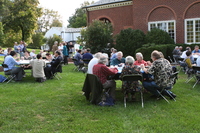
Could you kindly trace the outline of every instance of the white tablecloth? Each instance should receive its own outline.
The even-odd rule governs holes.
[[[29,65],[31,60],[20,60],[19,63],[20,61],[20,65]],[[46,61],[45,59],[45,63],[48,64],[51,62],[47,60]]]

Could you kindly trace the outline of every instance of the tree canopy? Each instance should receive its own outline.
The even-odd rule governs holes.
[[[142,46],[145,42],[145,34],[140,30],[134,30],[130,28],[129,29],[121,30],[121,32],[117,35],[116,36],[116,49],[122,51],[123,51],[124,56],[128,56],[129,55],[134,56],[135,54],[135,50],[141,47],[142,47]]]
[[[2,18],[2,21],[4,25],[4,29],[8,32],[11,28],[15,33],[21,32],[22,36],[23,37],[20,39],[25,41],[29,39],[37,27],[37,19],[41,14],[41,8],[38,7],[39,1],[37,0],[13,0],[9,3],[8,8],[9,12],[6,16]]]
[[[40,32],[45,33],[52,27],[62,27],[62,24],[61,17],[58,13],[58,12],[53,10],[47,9],[43,9],[42,12],[42,16],[38,18],[38,28],[37,32]]]
[[[86,1],[85,2],[81,4],[81,7],[76,9],[74,14],[70,17],[69,18],[68,23],[69,21],[69,23],[68,27],[71,28],[75,28],[86,27],[87,25],[87,18],[86,9],[83,7],[85,7],[95,2],[88,3],[90,2]]]
[[[113,43],[113,28],[111,23],[105,23],[101,21],[97,20],[94,20],[93,23],[90,24],[82,36],[86,42],[86,47],[91,49],[92,53],[95,53],[100,51],[107,50],[104,48],[109,48]]]

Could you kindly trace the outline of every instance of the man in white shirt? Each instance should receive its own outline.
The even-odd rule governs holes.
[[[35,59],[36,57],[35,50],[31,50],[33,51],[31,52],[30,53],[31,58]]]
[[[88,65],[88,69],[87,73],[89,74],[93,74],[93,66],[98,63],[100,56],[101,58],[102,53],[96,53],[94,56],[94,58],[90,60],[90,61]]]

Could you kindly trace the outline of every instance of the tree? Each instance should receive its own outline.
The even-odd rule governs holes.
[[[54,33],[53,37],[45,38],[46,43],[49,45],[51,51],[53,44],[54,46],[54,42],[57,41],[58,43],[59,44],[62,40],[63,39],[59,36],[55,34]]]
[[[45,33],[52,27],[62,27],[62,24],[61,17],[58,13],[58,12],[53,10],[47,9],[43,9],[42,12],[42,16],[38,18],[38,28],[37,32],[40,32]]]
[[[4,39],[5,36],[3,30],[3,26],[1,22],[0,23],[0,46],[3,46],[5,42],[5,37]]]
[[[170,37],[168,33],[160,29],[156,28],[153,29],[146,34],[146,43],[150,43],[161,44],[173,44],[175,43],[173,39]]]
[[[34,32],[37,27],[37,19],[41,14],[41,8],[38,8],[39,1],[37,0],[14,0],[11,2],[11,6],[9,6],[9,11],[10,11],[9,15],[4,18],[3,17],[3,22],[5,25],[5,30],[9,30],[10,29],[14,30],[14,32],[21,32],[22,36],[21,40],[23,40],[25,41],[29,39]]]
[[[0,22],[1,22],[3,18],[7,16],[9,14],[9,10],[8,7],[10,6],[11,2],[10,0],[1,0],[0,3]]]
[[[85,7],[91,4],[89,3],[88,1],[85,1],[85,2],[81,4],[81,7],[76,9],[75,11],[75,15],[74,13],[71,17],[70,16],[68,21],[69,23],[68,27],[71,28],[75,28],[86,27],[87,25],[87,18],[86,9],[82,7]],[[93,3],[95,2],[92,2],[91,5]]]
[[[42,33],[37,33],[32,36],[32,41],[33,41],[29,46],[29,47],[34,48],[39,48],[45,43],[44,36]]]
[[[94,20],[93,23],[91,23],[88,27],[85,32],[85,35],[83,36],[85,41],[86,41],[86,47],[91,49],[92,52],[95,53],[99,51],[105,50],[105,48],[109,48],[110,45],[108,45],[113,43],[113,35],[112,37],[113,32],[113,28],[111,23],[105,23],[101,21],[97,20]]]
[[[134,56],[135,54],[135,50],[141,47],[145,42],[145,34],[140,30],[134,30],[130,28],[129,29],[121,30],[121,32],[117,35],[116,36],[116,46],[115,46],[117,50],[123,51],[124,56],[128,56],[129,55]]]
[[[5,42],[4,46],[9,47],[13,47],[14,42],[19,41],[21,40],[22,36],[23,35],[19,32],[15,32],[14,30],[10,29],[6,31],[5,36],[5,40],[6,44]]]

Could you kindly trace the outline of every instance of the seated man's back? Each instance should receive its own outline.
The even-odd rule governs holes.
[[[37,78],[41,78],[45,77],[44,70],[45,65],[45,61],[44,61],[41,59],[34,59],[34,60],[30,62],[31,66],[32,66],[33,76],[33,77]]]

